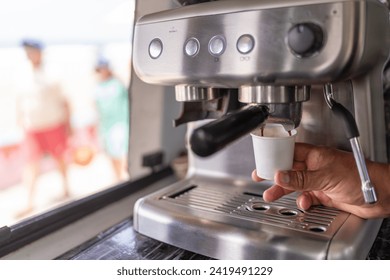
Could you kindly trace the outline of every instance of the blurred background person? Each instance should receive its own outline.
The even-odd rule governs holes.
[[[31,66],[27,71],[25,79],[20,86],[19,93],[17,100],[17,107],[18,121],[25,133],[24,148],[26,156],[26,164],[24,176],[25,183],[28,187],[28,201],[26,209],[19,213],[19,217],[27,214],[33,210],[37,179],[40,172],[40,161],[46,154],[50,154],[54,159],[63,180],[63,198],[68,198],[70,194],[67,179],[67,168],[65,160],[65,153],[67,149],[67,142],[70,131],[70,112],[69,105],[63,94],[60,84],[48,75],[43,64],[43,45],[41,41],[30,39],[22,40],[22,45],[24,49]]]
[[[128,151],[129,133],[129,103],[127,90],[121,81],[114,76],[108,60],[102,58],[98,60],[95,69],[97,74],[98,82],[94,95],[99,121],[99,134],[104,150],[111,162],[117,179],[120,180],[125,180],[128,176],[127,155]]]

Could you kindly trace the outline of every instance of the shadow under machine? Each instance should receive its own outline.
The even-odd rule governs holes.
[[[161,241],[198,253],[219,259],[354,259],[365,258],[378,232],[381,219],[365,220],[333,208],[315,206],[304,212],[297,208],[294,195],[287,196],[273,203],[263,202],[262,193],[272,182],[254,183],[249,176],[255,167],[252,145],[248,133],[266,122],[277,122],[298,130],[297,141],[330,146],[353,151],[362,183],[361,188],[367,203],[375,203],[377,198],[365,167],[364,156],[376,161],[387,162],[382,81],[382,74],[389,50],[389,16],[387,8],[377,0],[325,0],[319,1],[297,0],[224,0],[191,5],[144,16],[136,24],[134,42],[134,65],[137,75],[146,83],[175,86],[177,101],[184,103],[181,116],[174,121],[176,125],[187,123],[188,135],[189,171],[185,179],[137,201],[134,210],[134,227],[140,233]]]

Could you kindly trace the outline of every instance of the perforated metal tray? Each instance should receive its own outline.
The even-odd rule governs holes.
[[[221,259],[365,259],[378,232],[382,220],[365,220],[336,209],[319,206],[313,207],[307,211],[303,211],[297,208],[294,196],[288,196],[273,203],[266,203],[262,198],[262,192],[268,185],[200,178],[195,178],[179,182],[144,198],[137,201],[134,210],[134,228],[140,233],[166,243],[191,251],[211,257]]]

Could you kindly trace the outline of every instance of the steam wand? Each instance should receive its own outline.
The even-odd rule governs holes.
[[[365,161],[365,158],[360,144],[359,137],[359,133],[356,122],[353,116],[344,106],[337,102],[333,98],[333,88],[331,84],[326,84],[324,87],[324,95],[326,103],[335,114],[343,123],[346,131],[346,135],[350,142],[362,185],[362,190],[365,202],[365,203],[369,204],[373,204],[377,202],[377,198],[375,190],[372,184],[370,179]]]

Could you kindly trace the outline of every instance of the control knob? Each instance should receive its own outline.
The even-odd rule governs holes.
[[[300,57],[307,57],[312,55],[320,50],[323,45],[323,32],[321,28],[317,25],[313,23],[301,23],[295,25],[288,31],[287,38],[287,42],[289,47],[294,54]]]

